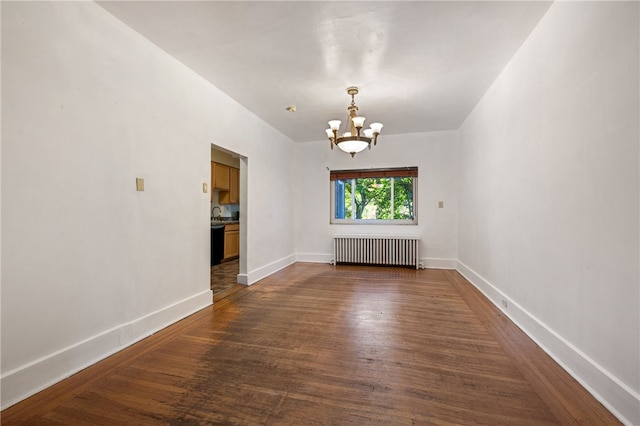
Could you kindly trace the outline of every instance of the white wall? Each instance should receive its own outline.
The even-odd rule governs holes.
[[[640,425],[639,278],[639,197],[638,64],[639,58],[638,3],[604,2],[556,2],[460,129],[459,261],[460,270],[500,306],[502,298],[508,301],[507,313],[623,420]]]
[[[2,293],[1,308],[2,408],[211,303],[209,284],[209,194],[202,193],[202,182],[209,182],[211,143],[246,156],[244,191],[243,247],[247,258],[246,283],[251,283],[267,271],[281,267],[294,258],[294,242],[290,232],[292,197],[291,178],[292,142],[92,2],[2,2]],[[135,177],[145,178],[145,192],[135,192]],[[278,188],[278,198],[265,188]]]
[[[340,234],[418,235],[421,239],[420,256],[426,267],[455,268],[457,256],[457,191],[458,153],[457,132],[432,132],[412,134],[380,136],[377,146],[357,154],[354,158],[338,149],[330,150],[328,140],[296,145],[296,230],[296,249],[299,260],[329,262],[333,256],[332,235]],[[366,168],[399,167],[404,166],[419,166],[418,187],[418,225],[330,225],[330,186],[328,169],[335,170]],[[438,209],[438,201],[444,201],[444,208]]]

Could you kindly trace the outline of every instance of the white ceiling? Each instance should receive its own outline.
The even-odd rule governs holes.
[[[329,119],[345,119],[350,98],[345,89],[353,84],[361,89],[356,101],[368,124],[377,120],[385,125],[382,134],[392,134],[457,129],[480,99],[550,6],[551,2],[533,1],[454,1],[450,2],[412,1],[373,2],[293,1],[107,1],[98,3],[114,15],[286,135],[299,142],[323,140]],[[287,106],[296,106],[297,113],[286,112]]]

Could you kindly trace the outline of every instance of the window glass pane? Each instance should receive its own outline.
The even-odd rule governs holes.
[[[351,217],[351,180],[336,180],[334,188],[335,192],[334,197],[335,206],[334,219],[343,219]]]
[[[393,219],[404,219],[413,220],[413,177],[396,177],[394,180],[394,215]]]
[[[344,197],[345,213],[344,218],[348,219],[352,219],[352,214],[353,210],[352,205],[352,180],[350,179],[344,181]]]
[[[356,219],[390,219],[391,183],[390,178],[361,178],[356,180],[355,193],[355,201]]]

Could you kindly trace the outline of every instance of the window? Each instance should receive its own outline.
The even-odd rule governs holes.
[[[415,209],[418,171],[417,167],[404,167],[406,168],[330,171],[331,191],[331,223],[373,223],[396,224],[417,224],[417,217]]]

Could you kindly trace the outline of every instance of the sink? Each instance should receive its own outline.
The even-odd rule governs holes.
[[[212,226],[216,225],[235,224],[239,223],[239,220],[235,220],[228,218],[230,219],[224,218],[219,218],[221,219],[217,219],[211,220],[211,224]]]

